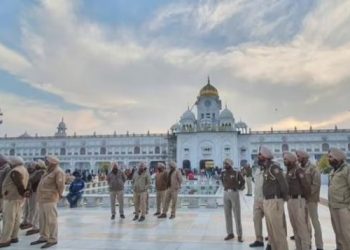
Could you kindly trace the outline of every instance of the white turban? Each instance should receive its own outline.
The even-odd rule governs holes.
[[[16,156],[12,156],[8,158],[8,160],[9,164],[13,167],[21,165],[24,165],[24,161],[22,157]]]

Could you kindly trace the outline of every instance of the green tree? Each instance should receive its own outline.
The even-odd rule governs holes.
[[[318,167],[319,169],[322,174],[329,174],[331,172],[332,168],[329,164],[328,157],[326,154],[324,155],[323,155],[320,159],[318,163]]]

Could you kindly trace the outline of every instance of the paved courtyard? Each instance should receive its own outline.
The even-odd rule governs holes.
[[[133,207],[126,208],[126,219],[122,220],[117,217],[115,221],[110,221],[110,212],[108,208],[79,208],[75,209],[63,208],[59,208],[59,242],[57,246],[50,248],[63,250],[74,249],[132,249],[155,250],[160,249],[175,250],[184,249],[182,250],[193,249],[203,250],[210,249],[235,249],[239,250],[250,249],[248,245],[255,240],[252,218],[252,210],[253,198],[244,196],[242,192],[241,196],[242,208],[242,218],[244,238],[244,243],[238,243],[236,239],[232,241],[227,242],[222,239],[226,236],[223,207],[213,209],[205,208],[189,209],[185,208],[179,209],[175,220],[163,219],[158,219],[153,216],[154,211],[152,209],[144,222],[133,222]],[[333,233],[328,209],[325,205],[320,205],[319,210],[326,250],[331,250],[335,249]],[[20,242],[12,245],[9,249],[39,249],[39,246],[31,246],[28,244],[38,236],[24,236],[23,230],[20,234]],[[288,236],[292,235],[292,231],[288,220]],[[295,249],[293,241],[289,241],[290,249]]]

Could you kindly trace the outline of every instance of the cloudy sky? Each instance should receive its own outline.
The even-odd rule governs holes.
[[[201,87],[205,85],[209,74],[213,85],[217,87],[222,101],[228,105],[237,120],[243,120],[254,130],[268,129],[272,126],[277,129],[306,128],[333,128],[336,123],[339,128],[350,128],[350,0],[344,0],[178,0],[174,1],[164,0],[73,0],[1,0],[0,17],[0,107],[4,114],[0,134],[16,136],[27,130],[29,134],[52,135],[63,116],[70,134],[114,133],[137,132],[166,132],[179,118],[186,109],[194,103]]]

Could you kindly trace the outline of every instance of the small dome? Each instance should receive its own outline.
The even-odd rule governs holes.
[[[200,96],[213,96],[218,97],[219,95],[218,96],[218,91],[215,87],[210,84],[210,79],[208,76],[208,82],[200,91],[199,97]]]
[[[188,109],[181,117],[181,121],[185,120],[189,120],[194,121],[196,120],[194,113]]]
[[[62,117],[62,119],[58,126],[58,129],[66,129],[66,123],[65,125],[64,120]]]
[[[30,138],[31,137],[27,132],[26,130],[22,135],[19,136],[19,138]]]
[[[227,119],[225,120],[230,119],[234,120],[234,118],[232,113],[229,109],[228,110],[226,106],[225,108],[220,114],[219,119],[222,120]]]
[[[171,130],[175,131],[181,128],[180,124],[177,123],[175,124],[172,126],[171,125]]]
[[[236,127],[239,128],[247,128],[247,124],[241,121],[237,123],[236,122]]]

